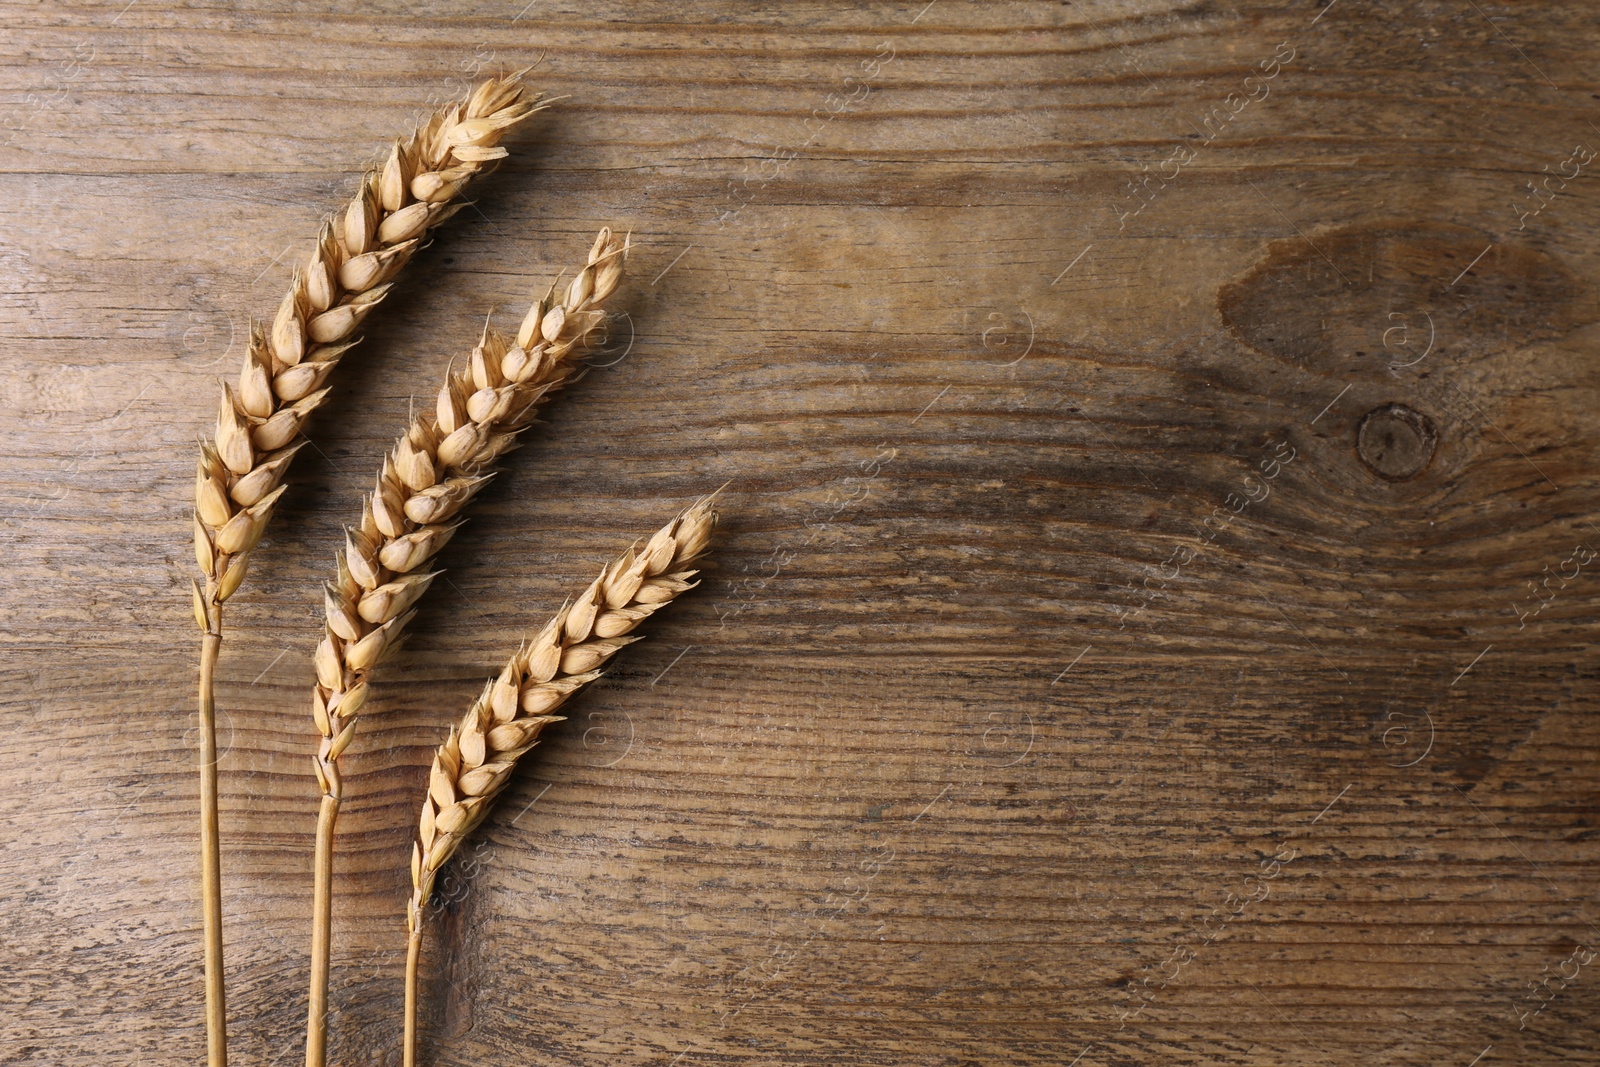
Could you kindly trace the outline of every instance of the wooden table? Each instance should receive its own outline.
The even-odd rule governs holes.
[[[182,6],[5,4],[0,69],[5,694],[0,1064],[195,1064],[201,1051],[189,535],[193,458],[253,317],[269,315],[323,214],[420,111],[487,74],[542,60],[533,81],[562,100],[514,141],[514,155],[415,264],[347,362],[233,614],[221,666],[226,903],[235,1063],[295,1064],[302,1043],[313,785],[308,695],[324,578],[389,440],[489,315],[507,323],[608,224],[633,229],[629,280],[595,371],[557,403],[452,544],[405,653],[382,673],[351,759],[338,872],[332,1052],[341,1064],[397,1063],[406,855],[430,749],[505,656],[607,557],[697,495],[729,482],[711,571],[558,727],[443,884],[439,938],[427,946],[425,1059],[438,1064],[866,1065],[1593,1064],[1600,1029],[1596,489],[1600,94],[1593,6],[1574,2],[1293,3],[570,3]]]

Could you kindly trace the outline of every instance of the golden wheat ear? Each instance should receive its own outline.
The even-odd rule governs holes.
[[[325,635],[314,656],[317,680],[312,696],[313,721],[320,738],[313,764],[321,796],[314,860],[313,927],[308,1015],[308,1064],[316,1067],[325,1055],[333,842],[343,790],[339,760],[354,736],[372,668],[396,645],[420,598],[439,572],[428,566],[462,522],[460,513],[494,475],[493,463],[510,448],[544,402],[583,370],[579,357],[603,317],[603,305],[621,281],[628,241],[602,228],[587,257],[558,300],[554,290],[532,304],[515,338],[486,327],[469,356],[450,367],[433,407],[416,416],[385,459],[358,526],[349,529],[334,580],[325,586]]]
[[[463,187],[508,154],[500,139],[540,108],[540,101],[514,77],[488,79],[462,100],[440,108],[408,137],[395,142],[385,162],[367,173],[347,206],[324,222],[307,263],[297,270],[268,327],[252,325],[238,384],[224,387],[213,441],[202,443],[196,486],[193,529],[196,557],[204,582],[195,584],[195,615],[203,636],[198,704],[200,724],[202,889],[208,1065],[226,1067],[226,1053],[216,769],[214,675],[222,638],[222,605],[238,590],[277,499],[302,426],[329,394],[324,382],[354,342],[363,319],[386,297],[393,279],[432,230],[459,208]]]
[[[695,585],[693,564],[704,554],[717,518],[713,494],[696,502],[646,541],[634,545],[610,563],[579,597],[569,602],[510,659],[434,754],[411,861],[413,891],[407,910],[408,946],[405,1002],[404,1065],[415,1067],[417,977],[426,908],[438,872],[465,839],[485,818],[492,803],[506,787],[519,760],[535,746],[543,727],[562,718],[554,714],[571,696],[599,677],[604,666],[624,647],[640,638],[629,635],[655,612]]]
[[[367,173],[347,207],[326,220],[307,263],[297,270],[269,326],[253,327],[237,384],[224,386],[214,440],[202,447],[195,502],[197,559],[206,579],[206,607],[220,607],[242,582],[250,548],[260,539],[290,459],[304,442],[294,443],[302,427],[327,396],[326,381],[350,347],[364,318],[385,298],[397,275],[435,227],[460,208],[463,188],[508,153],[498,141],[540,108],[540,100],[514,79],[488,79],[463,100],[439,109],[408,137],[395,142],[385,162]]]

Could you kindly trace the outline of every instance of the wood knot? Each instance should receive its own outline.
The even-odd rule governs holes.
[[[1561,336],[1594,319],[1587,286],[1556,259],[1532,247],[1495,243],[1482,233],[1459,226],[1420,222],[1346,227],[1272,242],[1251,269],[1218,291],[1219,312],[1230,333],[1254,350],[1295,366],[1343,379],[1352,371],[1414,368],[1421,374],[1443,360],[1460,363],[1508,354],[1539,340]]]
[[[1437,433],[1431,419],[1403,404],[1387,404],[1368,412],[1361,420],[1357,434],[1357,453],[1362,462],[1374,473],[1387,480],[1398,481],[1412,478],[1426,468],[1434,453],[1437,442]]]

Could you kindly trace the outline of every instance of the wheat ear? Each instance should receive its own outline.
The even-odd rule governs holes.
[[[434,227],[459,208],[463,186],[507,154],[499,139],[539,108],[538,97],[526,95],[520,73],[485,81],[463,100],[439,109],[407,139],[396,141],[385,162],[367,173],[344,211],[326,220],[307,264],[296,272],[268,330],[253,325],[237,387],[224,386],[214,440],[202,442],[196,489],[193,540],[204,583],[194,582],[194,611],[203,636],[199,687],[202,887],[208,1063],[213,1067],[226,1065],[225,999],[222,948],[215,736],[214,673],[222,638],[222,605],[239,587],[271,511],[282,492],[283,473],[300,445],[294,441],[306,420],[328,394],[324,382],[350,345],[363,318],[386,296],[393,278]]]
[[[386,458],[376,487],[364,504],[360,526],[349,529],[335,579],[325,589],[325,636],[314,654],[318,682],[313,693],[313,717],[321,739],[313,764],[321,793],[314,863],[313,922],[307,1046],[307,1067],[320,1067],[325,1054],[333,843],[342,790],[340,757],[352,739],[367,692],[367,676],[414,615],[412,607],[437,574],[426,567],[459,526],[459,513],[493,475],[492,463],[506,452],[549,395],[581,373],[578,355],[604,315],[599,305],[618,287],[628,242],[604,228],[559,302],[552,292],[531,307],[514,339],[487,328],[466,362],[451,369],[432,410],[417,417]]]
[[[601,668],[622,648],[640,638],[629,636],[645,619],[694,585],[692,565],[706,549],[716,518],[711,495],[695,503],[641,546],[637,543],[610,563],[579,597],[562,608],[537,635],[511,658],[435,753],[411,861],[413,891],[407,910],[408,946],[405,1001],[404,1066],[415,1067],[417,979],[425,910],[440,868],[487,815],[490,805],[506,787],[519,759],[534,746],[543,727],[562,718],[553,714],[576,692],[600,676]]]

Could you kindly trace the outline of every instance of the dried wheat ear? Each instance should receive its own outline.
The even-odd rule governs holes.
[[[453,855],[461,840],[482,822],[492,802],[504,788],[519,758],[533,747],[543,726],[561,719],[551,714],[580,689],[599,677],[603,666],[623,648],[641,638],[629,635],[657,610],[694,586],[692,564],[704,553],[717,518],[710,496],[695,503],[641,546],[637,544],[611,562],[577,600],[563,607],[530,642],[517,652],[484,691],[434,756],[412,859],[413,893],[407,920],[414,925],[427,900],[438,869]]]
[[[475,702],[433,758],[411,861],[413,891],[407,909],[408,947],[406,976],[403,1064],[415,1067],[418,970],[426,907],[439,871],[471,832],[484,821],[493,802],[506,787],[519,760],[534,747],[544,726],[562,719],[554,714],[572,695],[601,676],[601,669],[623,648],[640,638],[629,635],[656,611],[695,585],[693,564],[704,553],[716,521],[712,495],[698,501],[641,545],[636,544],[610,563],[577,599],[564,606],[531,641],[521,647]]]
[[[414,613],[413,606],[437,574],[426,567],[459,527],[461,511],[493,476],[492,464],[506,452],[552,393],[581,374],[580,354],[603,318],[602,304],[619,285],[629,242],[603,228],[580,269],[557,301],[554,289],[531,307],[514,339],[487,328],[468,358],[451,369],[432,409],[416,417],[388,455],[357,527],[349,529],[335,579],[325,588],[325,635],[314,655],[317,682],[312,695],[312,717],[320,738],[313,765],[321,797],[314,851],[313,914],[308,1022],[308,1067],[320,1067],[325,1053],[331,926],[334,837],[343,791],[340,758],[352,740],[367,693],[369,672],[395,644]]]
[[[327,396],[326,379],[355,340],[362,319],[386,296],[394,278],[435,226],[457,210],[464,186],[507,154],[499,140],[539,108],[538,98],[526,92],[519,74],[483,81],[464,100],[440,108],[408,138],[396,142],[382,165],[366,174],[345,210],[326,221],[307,264],[296,273],[267,331],[252,325],[238,385],[224,387],[214,439],[202,443],[196,481],[193,532],[196,557],[205,582],[193,586],[195,619],[202,633],[198,694],[202,897],[208,1065],[224,1067],[227,1062],[215,728],[215,669],[222,640],[223,604],[241,587],[252,551],[262,536],[305,421]]]
[[[197,560],[206,579],[205,594],[196,593],[202,629],[207,629],[207,608],[219,605],[237,590],[282,487],[284,471],[303,442],[294,442],[305,422],[327,395],[326,380],[355,340],[360,323],[387,295],[395,277],[434,227],[460,209],[463,187],[509,153],[498,141],[541,107],[514,75],[482,82],[467,99],[439,109],[409,137],[395,142],[384,164],[367,173],[344,211],[326,220],[308,262],[297,271],[268,329],[253,325],[238,383],[224,386],[214,440],[203,444],[196,485],[195,536]]]
[[[582,372],[579,356],[604,315],[601,306],[620,282],[628,242],[606,228],[599,233],[585,263],[557,301],[553,293],[532,305],[515,339],[487,328],[468,358],[450,371],[432,410],[417,416],[386,458],[376,487],[365,502],[360,525],[348,531],[336,578],[325,590],[326,633],[314,656],[318,682],[313,695],[313,715],[322,740],[315,763],[319,784],[326,796],[340,796],[338,760],[353,735],[357,714],[366,697],[366,677],[413,616],[413,606],[438,573],[426,567],[459,526],[461,511],[493,476],[492,464],[510,448],[547,398]]]

